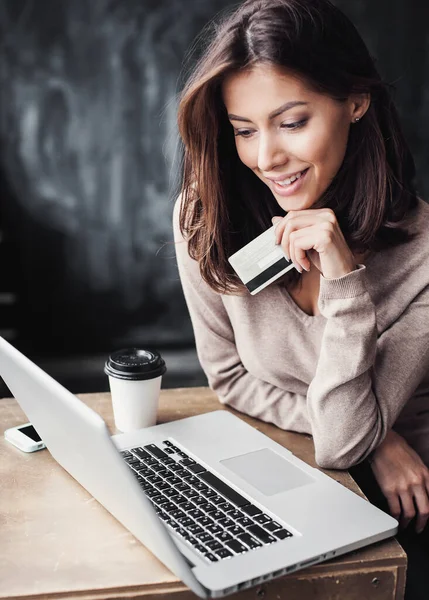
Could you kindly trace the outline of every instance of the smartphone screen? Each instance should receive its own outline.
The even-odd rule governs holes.
[[[40,436],[32,425],[30,425],[20,428],[19,427],[19,431],[26,435],[35,442],[40,442],[41,440]]]

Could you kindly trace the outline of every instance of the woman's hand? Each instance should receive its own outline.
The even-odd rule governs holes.
[[[405,528],[416,515],[416,533],[421,533],[427,523],[429,515],[429,471],[419,456],[408,444],[402,436],[391,430],[378,448],[374,451],[371,466],[374,475],[380,487],[388,502],[391,514],[400,521],[401,527]]]
[[[291,211],[284,217],[275,217],[271,220],[276,227],[276,243],[280,243],[284,251],[300,272],[310,270],[310,260],[319,270],[325,278],[330,279],[339,278],[356,269],[356,261],[344,238],[337,221],[335,214],[331,209],[324,209],[313,209],[297,211]]]

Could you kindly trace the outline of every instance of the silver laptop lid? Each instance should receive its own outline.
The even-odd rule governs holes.
[[[123,461],[111,439],[105,423],[102,418],[6,341],[0,337],[0,374],[25,413],[41,436],[51,454],[59,464],[178,577],[200,597],[206,598],[209,594],[198,581],[167,530],[161,522],[130,471]],[[134,519],[137,513],[143,518]]]

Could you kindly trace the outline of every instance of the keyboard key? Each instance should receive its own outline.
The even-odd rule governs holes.
[[[288,537],[292,537],[292,534],[288,531],[285,529],[281,529],[276,531],[275,530],[274,535],[275,537],[281,540],[286,538]]]
[[[204,515],[204,514],[201,510],[197,509],[193,509],[195,510],[191,510],[187,511],[188,515],[195,519],[196,519],[199,517],[205,516]]]
[[[192,545],[197,551],[203,554],[205,554],[207,550],[206,549],[202,544],[196,543]]]
[[[187,529],[191,534],[195,535],[199,533],[203,533],[204,531],[202,527],[200,525],[196,524],[192,524],[188,526]]]
[[[148,452],[156,457],[156,458],[161,459],[168,458],[168,455],[154,444],[144,445],[144,449]]]
[[[165,445],[170,447],[173,446],[172,442],[169,440],[164,440],[162,443]]]
[[[174,503],[180,506],[181,509],[185,510],[184,507],[185,504],[189,502],[188,501],[186,497],[182,495],[178,494],[177,496],[172,496],[171,498]]]
[[[214,523],[214,521],[208,517],[206,516],[205,516],[197,519],[197,522],[204,527],[206,527],[209,525],[213,525]]]
[[[184,466],[188,466],[196,464],[196,461],[188,457],[179,461],[179,464]]]
[[[218,505],[224,502],[225,499],[219,495],[217,494],[216,494],[210,498],[210,501],[217,505]]]
[[[206,526],[206,530],[210,532],[210,533],[214,535],[215,534],[220,533],[223,531],[224,531],[219,525],[215,524],[214,525],[210,525]]]
[[[170,477],[165,476],[165,479],[172,485],[177,485],[183,482],[177,477],[176,476]]]
[[[192,489],[191,487],[187,485],[183,482],[176,484],[175,485],[176,490],[177,490],[183,493]]]
[[[268,544],[273,542],[277,540],[273,536],[268,533],[258,525],[254,525],[252,526],[247,528],[247,531],[251,533],[261,541],[265,544]]]
[[[257,547],[261,547],[262,543],[257,540],[253,537],[247,533],[245,533],[238,536],[238,539],[248,546],[248,547],[252,549]]]
[[[200,496],[197,496],[192,498],[192,502],[197,506],[199,507],[200,506],[207,503],[205,498],[204,498]]]
[[[170,446],[172,450],[173,450],[177,453],[181,452],[179,451],[181,450],[177,447],[173,445]]]
[[[158,499],[158,496],[153,496],[152,499],[157,504],[160,506],[169,502],[170,502],[169,498],[165,497],[164,495],[160,494]]]
[[[206,470],[202,465],[196,464],[192,464],[187,467],[187,469],[191,472],[197,474],[201,473],[206,472]]]
[[[156,488],[162,491],[174,489],[170,487],[170,485],[166,482],[161,482],[155,486]]]
[[[154,474],[154,473],[148,466],[144,464],[142,465],[140,464],[136,469],[141,476],[144,477],[150,476]]]
[[[199,482],[198,478],[197,478],[193,475],[189,476],[191,477],[186,477],[186,483],[192,485]]]
[[[176,505],[172,502],[169,502],[163,505],[163,510],[171,514],[172,511],[174,511],[178,510]],[[185,516],[184,514],[181,516]]]
[[[121,456],[122,454],[123,458],[132,457],[132,454],[128,451],[121,451]]]
[[[160,477],[156,475],[153,475],[146,478],[148,482],[152,483],[153,484],[157,484],[162,482],[163,481]]]
[[[218,541],[216,540],[212,540],[214,541],[209,541],[205,544],[210,550],[214,551],[223,548],[222,544]]]
[[[182,478],[187,475],[189,475],[189,473],[187,470],[180,467],[178,469],[174,469],[175,475],[181,478]],[[172,466],[170,466],[170,469],[172,469]],[[177,466],[176,464],[175,467]]]
[[[233,539],[232,535],[229,533],[225,531],[223,531],[216,534],[215,535],[215,536],[219,541],[224,542],[228,541]]]
[[[281,525],[278,523],[274,521],[264,524],[264,529],[270,532],[274,532],[279,529],[282,529]]]
[[[225,528],[230,527],[235,525],[234,521],[226,517],[225,518],[219,519],[217,521],[218,524]]]
[[[145,493],[149,498],[152,498],[153,496],[160,495],[158,490],[155,488],[151,486],[146,489],[144,488],[146,487],[142,486]],[[150,484],[145,484],[148,485]]]
[[[184,470],[180,465],[176,464],[173,464],[169,466],[169,469],[175,473],[175,474],[180,475],[180,473],[182,470],[184,474],[185,473],[187,472],[185,468]]]
[[[164,452],[167,454],[174,454],[174,451],[170,448],[168,447],[164,449]]]
[[[236,510],[232,511],[229,511],[227,514],[228,518],[230,518],[236,520],[243,518],[244,518],[245,515],[240,511]]]
[[[204,533],[197,534],[195,537],[200,540],[203,544],[205,544],[209,541],[213,541],[214,539],[214,537],[208,533],[206,532],[202,532]]]
[[[185,452],[181,451],[180,451],[176,453],[178,454],[178,455],[185,459],[188,459],[189,458],[187,454]]]
[[[199,498],[199,495],[197,491],[192,489],[188,489],[190,490],[183,491],[183,495],[187,497],[189,499]],[[177,490],[177,487],[176,488]]]
[[[177,489],[169,487],[169,489],[165,489],[163,492],[165,496],[170,497],[177,496],[175,497],[180,496],[180,495]]]
[[[209,499],[216,496],[218,494],[211,489],[207,487],[207,489],[205,490],[201,490],[202,495]]]
[[[244,518],[237,519],[237,523],[242,526],[245,527],[247,527],[253,525],[254,523],[252,520],[247,517],[242,517]]]
[[[210,514],[217,511],[217,507],[212,504],[209,502],[205,503],[200,505],[200,509],[204,510],[205,512]]]
[[[257,507],[251,504],[242,507],[242,511],[248,515],[249,516],[254,516],[260,514],[262,514],[262,511]]]
[[[194,489],[198,490],[201,493],[209,489],[205,484],[200,481],[193,484]]]
[[[195,509],[195,505],[194,504],[186,500],[186,502],[182,504],[181,509],[187,512],[187,511]]]
[[[218,507],[225,512],[231,511],[235,510],[235,507],[231,504],[228,502],[223,502],[219,504]]]
[[[234,540],[227,541],[226,540],[225,545],[235,553],[238,554],[247,551],[247,547],[243,545],[240,541],[236,540],[232,539]]]
[[[172,518],[178,520],[186,517],[186,515],[183,511],[176,507],[173,508],[175,509],[170,509],[168,512]],[[164,504],[163,509],[165,509],[165,505]]]
[[[217,521],[221,519],[222,519],[226,518],[224,513],[220,511],[210,512],[210,518],[211,518]]]
[[[186,528],[191,525],[195,524],[195,521],[190,518],[186,516],[184,517],[183,517],[176,519],[184,528]]]
[[[132,451],[133,453],[143,459],[151,458],[149,454],[140,447],[136,447],[138,448],[133,448]]]
[[[248,500],[246,499],[217,477],[213,474],[207,471],[198,475],[199,477],[220,494],[233,504],[240,507],[244,506],[249,504]]]
[[[161,464],[156,464],[151,467],[154,472],[157,473],[167,472],[165,465]]]
[[[258,522],[259,524],[264,525],[264,524],[269,522],[272,521],[272,518],[265,514],[259,514],[254,517],[254,520]]]
[[[205,558],[212,562],[214,562],[218,561],[218,559],[214,554],[210,553],[205,553]]]
[[[218,557],[223,559],[226,558],[233,556],[232,552],[230,550],[223,548],[220,549],[215,551],[215,553]]]
[[[235,525],[231,527],[227,527],[227,531],[233,535],[236,536],[242,535],[242,534],[246,533],[244,529],[236,525]]]

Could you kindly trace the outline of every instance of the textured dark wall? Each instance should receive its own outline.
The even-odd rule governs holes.
[[[17,301],[14,325],[19,333],[16,342],[59,353],[76,349],[106,349],[129,343],[153,342],[157,345],[192,345],[192,335],[173,257],[171,223],[173,191],[177,176],[175,100],[183,58],[194,37],[214,14],[232,4],[223,0],[33,0],[3,0],[0,4],[0,135],[1,221],[7,254],[0,258],[4,275],[1,293],[16,285]],[[398,87],[397,102],[418,168],[418,186],[422,196],[429,199],[429,174],[425,168],[429,158],[429,60],[428,3],[400,0],[336,0],[336,4],[353,19],[377,59],[383,76]],[[0,319],[0,333],[11,326]]]

